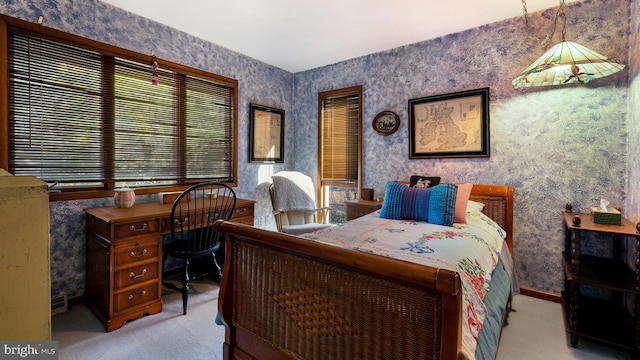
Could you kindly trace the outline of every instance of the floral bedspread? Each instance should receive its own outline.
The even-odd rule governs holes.
[[[505,233],[496,223],[482,213],[475,211],[467,211],[467,224],[456,224],[452,227],[448,227],[411,220],[392,220],[380,218],[378,211],[338,226],[303,236],[307,238],[348,248],[404,260],[435,267],[444,268],[456,271],[460,274],[463,294],[463,327],[462,350],[467,359],[474,359],[478,335],[486,315],[486,308],[482,302],[488,291],[492,273],[497,263],[504,243]]]

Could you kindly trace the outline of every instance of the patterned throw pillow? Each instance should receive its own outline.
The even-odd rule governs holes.
[[[422,221],[440,225],[452,226],[454,221],[457,187],[455,184],[443,184],[435,186],[431,188],[411,188],[400,182],[391,181],[387,183],[384,200],[381,210],[380,217],[390,219],[396,219],[400,220],[407,219]]]
[[[414,175],[410,177],[409,185],[413,188],[426,188],[433,187],[439,184],[441,179],[441,177],[431,177]]]

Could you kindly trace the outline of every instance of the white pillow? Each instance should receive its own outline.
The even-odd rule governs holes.
[[[482,211],[485,205],[484,203],[477,202],[472,200],[468,200],[467,205],[467,211],[470,210],[474,210],[480,212]]]

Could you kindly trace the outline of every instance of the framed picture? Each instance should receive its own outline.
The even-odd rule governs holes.
[[[249,158],[250,162],[273,163],[284,163],[284,131],[285,111],[269,107],[250,103],[250,129]]]
[[[409,129],[410,159],[433,158],[473,157],[490,157],[489,134],[489,88],[483,88],[474,90],[432,96],[409,100]]]
[[[400,119],[398,115],[391,111],[383,111],[377,114],[373,120],[372,126],[377,133],[383,136],[391,135],[398,130],[400,123]]]

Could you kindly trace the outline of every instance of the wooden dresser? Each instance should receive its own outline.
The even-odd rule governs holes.
[[[108,332],[122,327],[126,321],[140,317],[146,314],[154,314],[162,311],[161,293],[162,289],[162,235],[170,232],[169,218],[172,204],[146,203],[127,208],[105,207],[85,209],[87,241],[86,257],[86,285],[85,300],[88,306],[104,325]],[[237,199],[235,212],[230,220],[250,225],[254,224],[254,200]]]

